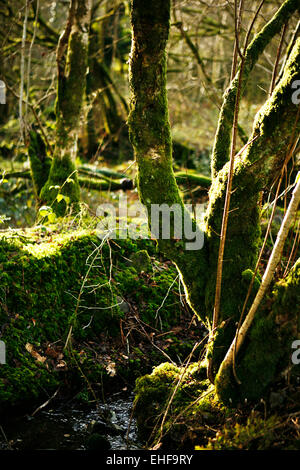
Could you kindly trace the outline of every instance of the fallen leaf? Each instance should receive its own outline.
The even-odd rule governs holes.
[[[116,375],[116,364],[113,362],[109,362],[107,366],[106,365],[106,369],[109,375],[112,377]]]
[[[34,349],[33,345],[29,343],[26,343],[25,347],[28,352],[39,362],[44,363],[46,361],[46,357],[42,356],[36,351]]]

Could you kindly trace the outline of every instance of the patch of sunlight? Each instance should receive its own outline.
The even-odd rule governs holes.
[[[57,234],[54,234],[50,232],[46,235],[42,235],[41,231],[34,229],[27,229],[25,230],[9,230],[0,234],[0,242],[2,238],[15,244],[17,248],[21,248],[25,252],[39,259],[57,254],[65,245],[72,241],[74,241],[84,237],[93,235],[97,232],[84,229]]]

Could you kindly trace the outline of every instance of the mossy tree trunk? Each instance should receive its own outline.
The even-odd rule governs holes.
[[[293,135],[299,135],[300,127],[298,106],[292,103],[292,83],[300,78],[300,40],[298,39],[285,69],[284,75],[271,97],[262,108],[256,117],[252,134],[249,145],[236,161],[233,179],[233,190],[231,202],[232,210],[229,217],[227,239],[224,256],[224,262],[222,282],[222,311],[220,322],[225,325],[219,328],[214,340],[215,368],[216,372],[228,349],[234,336],[236,324],[239,320],[243,303],[247,293],[249,283],[244,272],[248,269],[254,269],[257,260],[258,250],[261,244],[260,233],[259,192],[270,186],[280,171],[287,156]],[[219,245],[219,235],[221,228],[222,218],[229,164],[226,164],[213,181],[210,193],[209,207],[207,213],[207,231],[209,243],[209,279],[206,289],[206,305],[208,313],[212,311],[215,285],[216,263]]]
[[[85,90],[88,61],[88,36],[90,20],[91,0],[71,0],[66,28],[59,40],[57,51],[58,82],[56,108],[56,141],[53,159],[48,179],[41,191],[40,196],[42,202],[52,206],[56,214],[60,216],[65,214],[68,204],[72,209],[77,210],[80,199],[80,190],[75,165],[75,159],[77,152],[77,146],[78,130]],[[62,194],[64,198],[56,199],[58,194]]]
[[[298,107],[292,102],[293,82],[300,79],[300,39],[298,39],[286,65],[284,75],[270,98],[257,115],[248,145],[235,161],[230,212],[224,259],[220,318],[219,325],[208,353],[212,360],[212,370],[214,377],[234,337],[251,278],[251,273],[256,264],[261,241],[260,232],[259,194],[264,188],[268,188],[284,164],[293,134],[299,135]],[[152,204],[182,204],[172,169],[170,129],[166,91],[166,45],[169,29],[170,1],[158,0],[146,6],[143,0],[131,0],[131,15],[133,34],[130,62],[131,108],[129,119],[130,134],[138,166],[138,187],[141,200],[150,212]],[[177,266],[182,277],[189,300],[193,308],[210,329],[211,325],[216,281],[216,272],[223,211],[229,167],[226,155],[215,161],[209,205],[206,216],[206,239],[202,250],[192,251],[185,250],[183,241],[157,239],[160,247]],[[288,360],[290,351],[283,350],[287,343],[286,339],[281,343],[275,316],[265,315],[262,309],[251,329],[249,338],[239,356],[237,371],[243,383],[237,387],[233,377],[223,390],[219,387],[218,392],[224,401],[238,401],[245,398],[258,399],[274,378],[283,356]],[[268,27],[255,37],[249,48],[246,69],[248,76],[258,56],[287,19],[299,6],[298,1],[288,0],[284,3],[284,16],[281,8]],[[236,89],[236,78],[231,86],[233,97]],[[232,124],[231,115],[235,108],[228,113],[228,123]],[[222,114],[228,104],[226,94]],[[229,148],[230,140],[224,146]]]
[[[183,208],[183,204],[177,185],[172,166],[172,145],[168,111],[166,87],[166,54],[165,50],[169,32],[170,0],[157,0],[148,4],[141,0],[132,0],[132,17],[133,37],[130,64],[130,77],[131,95],[130,112],[128,121],[130,136],[138,166],[137,184],[141,201],[146,207],[151,217],[151,204],[166,204],[170,207],[175,204]],[[174,236],[169,240],[159,239],[160,248],[175,262],[181,274],[191,304],[199,313],[199,306],[204,305],[204,290],[207,269],[206,250],[197,251],[198,262],[195,262],[195,252],[185,250],[185,240],[175,240],[174,227],[170,229]],[[190,217],[188,213],[182,211],[186,218]]]

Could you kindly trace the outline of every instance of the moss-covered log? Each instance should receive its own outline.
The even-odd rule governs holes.
[[[57,50],[58,82],[56,109],[56,144],[49,177],[40,194],[42,202],[52,206],[57,215],[64,215],[66,208],[65,198],[57,203],[56,198],[59,192],[68,197],[71,205],[76,211],[80,198],[80,193],[77,175],[74,164],[77,151],[77,143],[78,129],[86,82],[86,75],[88,63],[88,36],[91,4],[91,0],[71,0],[68,21],[64,32],[60,39]]]
[[[93,169],[90,167],[78,167],[78,182],[81,187],[102,191],[111,190],[109,191],[126,190],[130,190],[135,188],[135,184],[134,179],[126,178],[121,173],[106,169]],[[51,165],[51,159],[46,157],[45,162],[41,161],[36,153],[36,149],[31,146],[31,168],[35,167],[35,171],[18,171],[2,174],[5,179],[19,178],[28,180],[32,179],[34,184],[35,192],[38,199],[38,189],[41,181],[47,180]],[[179,185],[183,185],[187,188],[195,188],[200,191],[208,191],[212,180],[204,175],[186,171],[187,172],[176,172],[175,177],[176,181]],[[39,178],[36,177],[39,173]]]

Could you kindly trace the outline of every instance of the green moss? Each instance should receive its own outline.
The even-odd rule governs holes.
[[[152,434],[151,439],[154,440],[159,436],[160,420],[176,387],[176,392],[170,405],[164,427],[164,433],[173,432],[177,433],[177,429],[172,426],[175,417],[186,409],[189,410],[184,415],[184,419],[187,423],[190,418],[193,419],[202,412],[212,411],[215,407],[212,396],[212,389],[206,377],[206,364],[193,363],[185,369],[181,368],[169,363],[164,363],[154,368],[152,373],[137,379],[135,393],[134,411],[137,421],[140,437],[145,440]],[[191,406],[196,399],[198,399],[194,406]]]
[[[225,425],[222,429],[218,431],[215,438],[210,439],[208,445],[204,447],[196,446],[196,450],[270,450],[276,438],[275,430],[280,423],[280,420],[275,416],[265,419],[261,418],[257,413],[253,412],[247,419],[246,424],[236,423],[233,425]]]
[[[152,269],[151,260],[147,251],[145,250],[141,250],[138,252],[134,253],[131,259],[133,264],[133,266],[136,270],[138,272],[148,272]]]
[[[300,259],[298,259],[291,270],[287,277],[278,282],[275,286],[273,291],[274,301],[272,306],[272,310],[276,315],[277,323],[290,329],[295,339],[296,339],[300,332],[300,316],[297,308],[300,304]]]
[[[168,329],[179,321],[181,313],[180,301],[177,296],[178,282],[173,288],[163,306],[162,301],[176,277],[176,268],[153,269],[152,275],[137,272],[131,265],[127,258],[146,248],[152,256],[156,253],[153,243],[147,240],[121,240],[111,248],[105,243],[100,251],[100,242],[95,232],[82,230],[58,235],[54,233],[45,236],[41,230],[26,231],[1,233],[0,242],[0,280],[1,290],[0,321],[3,326],[1,339],[5,342],[7,349],[7,364],[0,367],[0,410],[8,404],[17,404],[43,397],[55,390],[62,381],[74,383],[79,389],[84,381],[79,370],[78,365],[92,384],[100,383],[102,375],[106,374],[101,358],[97,360],[89,348],[85,348],[82,343],[88,341],[101,342],[102,335],[117,336],[120,332],[120,321],[125,315],[119,308],[118,296],[138,307],[141,320],[155,327],[157,321],[156,314],[158,308],[162,325]],[[73,328],[74,347],[80,343],[79,350],[74,350],[72,354],[62,350],[71,324]],[[58,349],[63,356],[59,361],[47,355],[48,345]],[[95,267],[91,269],[82,289],[85,277],[95,255]],[[47,360],[41,361],[35,356],[35,352]],[[32,345],[33,353],[26,349],[26,344]],[[77,302],[81,290],[80,304],[77,309]],[[114,264],[110,273],[110,264],[111,257]],[[64,361],[65,365],[59,366],[60,360]],[[95,252],[98,246],[99,252]]]
[[[54,369],[52,364],[39,362],[26,349],[26,343],[33,344],[34,350],[45,349],[46,344],[58,341],[62,343],[65,339],[74,312],[82,278],[87,269],[86,260],[98,238],[85,236],[64,241],[56,252],[52,252],[45,242],[43,257],[41,253],[42,249],[40,243],[38,256],[23,249],[15,243],[2,237],[0,245],[1,253],[0,257],[3,270],[0,276],[2,291],[6,302],[1,304],[0,313],[1,322],[4,326],[2,337],[7,347],[7,363],[0,370],[2,388],[0,394],[1,408],[7,400],[11,405],[44,394],[43,390],[50,392],[60,383],[60,373]],[[115,308],[106,310],[106,315],[102,314],[95,317],[93,323],[93,334],[99,334],[109,324],[118,331],[118,319],[121,313]],[[86,305],[112,305],[116,303],[113,294],[106,288],[92,295],[85,295]],[[81,328],[91,320],[89,312],[81,311],[79,320],[75,323],[75,337],[83,339],[89,335]]]
[[[190,184],[196,184],[200,186],[205,188],[209,188],[211,184],[211,178],[208,177],[203,175],[191,172],[185,172],[181,171],[183,172],[177,172],[175,173],[175,177],[177,184],[183,184],[181,183]]]

